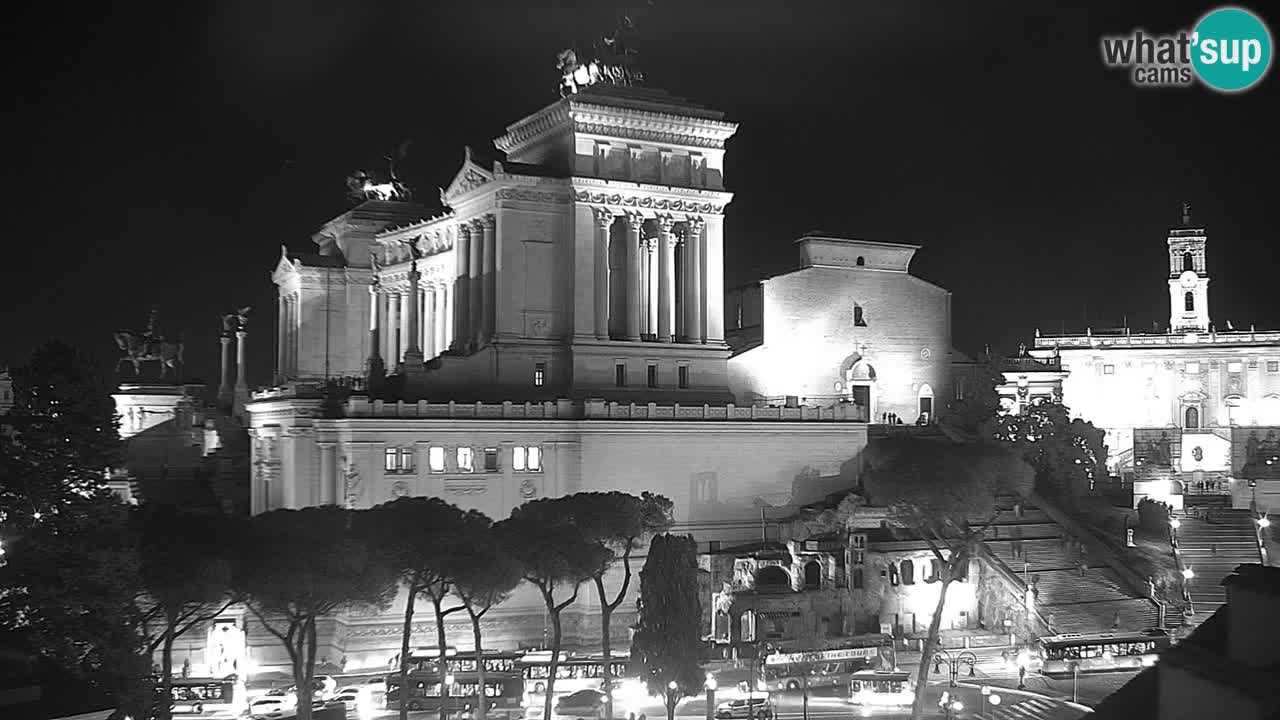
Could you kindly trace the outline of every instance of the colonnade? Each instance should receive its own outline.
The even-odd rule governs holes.
[[[373,339],[373,355],[390,361],[392,367],[404,357],[405,352],[410,349],[411,329],[416,330],[415,344],[425,359],[434,358],[449,348],[454,336],[453,315],[451,311],[455,303],[453,285],[444,281],[429,281],[419,285],[414,293],[414,287],[383,288],[376,284],[370,286],[371,300],[370,327]]]
[[[613,318],[613,334],[616,339],[698,343],[706,342],[703,299],[708,291],[704,266],[706,255],[705,222],[700,216],[678,221],[668,216],[651,219],[632,213],[617,215],[606,209],[596,209],[595,295],[595,334],[598,339],[609,339],[611,334],[610,297],[617,289],[611,289],[610,282],[625,282],[623,318]],[[618,221],[623,223],[621,242],[625,244],[625,259],[620,278],[610,275],[610,251]]]

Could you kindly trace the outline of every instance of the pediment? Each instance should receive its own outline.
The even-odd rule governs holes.
[[[476,162],[469,147],[465,149],[464,162],[447,189],[443,190],[441,194],[441,200],[446,206],[451,205],[453,200],[472,191],[476,188],[493,181],[494,177],[492,170],[484,168]]]

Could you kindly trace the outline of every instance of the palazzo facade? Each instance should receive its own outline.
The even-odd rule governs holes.
[[[1148,496],[1180,507],[1188,494],[1231,495],[1234,507],[1280,508],[1280,332],[1221,328],[1212,323],[1208,303],[1207,232],[1184,215],[1182,225],[1168,232],[1167,286],[1170,302],[1168,333],[1088,330],[1085,335],[1038,335],[1023,368],[1008,368],[1003,394],[1011,408],[1025,402],[1027,395],[1058,392],[1073,414],[1107,431],[1110,472],[1134,479],[1134,502]]]

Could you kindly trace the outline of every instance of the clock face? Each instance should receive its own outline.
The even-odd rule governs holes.
[[[1183,272],[1180,277],[1180,282],[1183,287],[1189,288],[1195,286],[1199,279],[1197,274],[1193,271],[1188,270]]]
[[[929,360],[932,355],[930,348],[922,348],[920,351],[920,356],[922,360]]]

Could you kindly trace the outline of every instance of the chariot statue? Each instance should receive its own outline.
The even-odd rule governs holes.
[[[411,141],[405,141],[393,154],[384,156],[388,164],[386,173],[373,173],[363,170],[357,170],[347,177],[348,198],[354,202],[362,202],[366,200],[399,200],[406,201],[412,199],[412,193],[409,187],[401,181],[396,172],[396,162],[404,159]]]
[[[158,322],[158,312],[154,308],[150,312],[146,331],[124,330],[113,333],[113,337],[122,354],[116,365],[116,372],[120,371],[121,365],[132,364],[135,378],[142,378],[142,363],[147,362],[159,362],[160,380],[168,379],[171,372],[176,380],[183,362],[183,344],[182,340],[172,341],[164,337]]]

